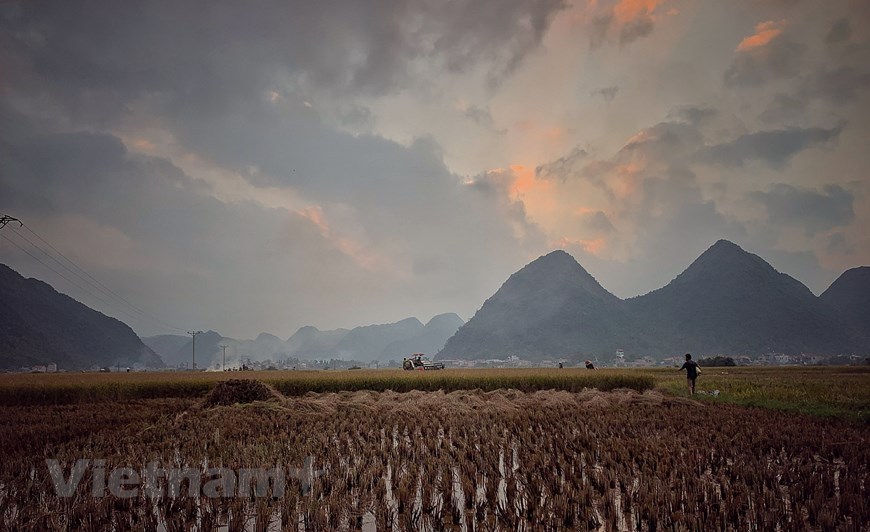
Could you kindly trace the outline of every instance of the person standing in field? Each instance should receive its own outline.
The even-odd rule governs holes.
[[[682,371],[684,368],[687,372],[687,383],[688,389],[691,395],[695,395],[695,386],[697,375],[701,372],[697,363],[692,360],[692,354],[686,353],[684,363],[678,371]]]

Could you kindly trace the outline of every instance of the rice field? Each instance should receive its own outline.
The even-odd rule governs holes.
[[[256,381],[226,382],[230,378],[250,379],[252,374],[189,374],[177,386],[168,375],[75,375],[83,391],[29,395],[21,390],[61,386],[59,375],[0,377],[0,449],[0,529],[7,530],[854,530],[867,530],[870,517],[867,493],[870,426],[850,416],[825,417],[765,408],[753,408],[681,396],[682,375],[661,371],[571,372],[488,370],[456,373],[349,372],[298,376],[256,373]],[[122,467],[141,472],[152,463],[196,472],[181,484],[181,496],[171,496],[174,481],[164,475],[130,497],[92,491]],[[286,490],[272,483],[264,493],[240,495],[241,475],[233,483],[221,476],[216,494],[205,489],[217,470],[238,472],[252,467],[288,471]],[[83,472],[77,491],[68,498],[57,494],[46,460],[57,460],[66,477],[77,459],[105,460]],[[735,391],[753,378],[749,373],[735,378],[706,371],[702,376],[723,389],[732,381]],[[143,387],[154,397],[125,397],[109,385]],[[867,399],[867,373],[858,373],[857,389],[846,392]],[[788,375],[784,378],[828,380],[831,374]],[[383,379],[410,379],[402,386],[386,386]]]
[[[641,391],[652,388],[657,380],[643,371],[610,370],[590,371],[583,369],[479,369],[469,370],[449,369],[438,371],[367,370],[315,371],[203,372],[79,373],[0,375],[0,404],[61,404],[110,400],[201,397],[210,391],[217,382],[239,378],[255,379],[270,384],[286,395],[300,395],[310,392],[318,393],[361,390],[402,392],[416,390],[426,391],[476,389],[487,391],[510,388],[525,391],[553,389],[577,391],[587,388],[606,390],[629,388]]]

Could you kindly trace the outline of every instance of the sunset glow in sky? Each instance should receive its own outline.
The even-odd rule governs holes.
[[[718,238],[730,239],[820,293],[846,268],[870,264],[870,61],[870,3],[865,1],[759,0],[507,0],[302,2],[269,0],[251,5],[222,1],[146,2],[3,2],[0,6],[0,212],[16,216],[119,294],[175,325],[249,338],[264,330],[285,338],[301,326],[346,327],[456,311],[467,320],[513,271],[552,249],[565,249],[609,290],[621,297],[635,296],[665,285]],[[7,241],[0,238],[0,261],[112,316],[118,314],[56,276]],[[143,335],[176,332],[118,316]]]

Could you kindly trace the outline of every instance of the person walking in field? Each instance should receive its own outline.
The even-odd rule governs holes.
[[[691,395],[695,395],[695,386],[697,375],[701,373],[700,368],[696,362],[692,360],[692,354],[686,353],[684,363],[678,371],[682,371],[684,368],[687,372],[687,383],[688,389]]]

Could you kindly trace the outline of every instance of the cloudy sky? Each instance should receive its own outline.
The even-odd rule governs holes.
[[[16,217],[112,290],[165,323],[246,338],[265,330],[286,338],[300,326],[345,327],[454,312],[468,319],[513,271],[554,248],[568,251],[607,288],[622,298],[663,286],[720,237],[732,240],[820,293],[845,269],[870,263],[870,62],[870,4],[862,0],[565,0],[322,1],[50,2],[0,2],[0,212]],[[23,252],[39,256],[9,225],[0,240],[0,260],[130,324],[141,335],[177,332],[143,316],[136,320],[70,284]]]

